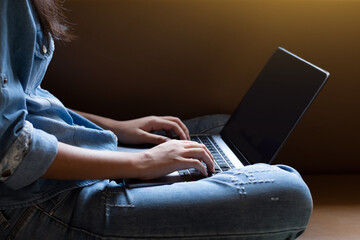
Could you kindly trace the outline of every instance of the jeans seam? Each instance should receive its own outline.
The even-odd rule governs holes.
[[[80,228],[73,227],[51,215],[45,211],[41,208],[36,205],[35,208],[36,208],[41,212],[54,221],[58,223],[63,226],[69,230],[80,232],[87,235],[101,239],[103,238],[102,236],[88,231]]]
[[[62,206],[62,205],[69,196],[71,192],[72,191],[68,191],[64,197],[59,201],[56,203],[54,203],[54,206],[49,210],[49,214],[52,215],[53,215],[56,210],[60,207]]]
[[[8,240],[15,239],[15,238],[17,234],[20,230],[23,227],[24,223],[32,212],[33,212],[34,208],[32,207],[28,207],[24,212],[20,218],[16,223],[12,230],[10,232],[7,238],[6,239]]]
[[[136,206],[131,202],[133,202],[131,198],[128,193],[127,189],[122,184],[122,191],[113,191],[107,186],[105,190],[102,192],[104,201],[104,204],[107,212],[109,211],[108,207],[114,207],[129,208],[133,208]],[[114,194],[119,195],[117,194],[121,194],[125,197],[126,203],[124,204],[111,204],[110,201],[110,197],[114,195]]]

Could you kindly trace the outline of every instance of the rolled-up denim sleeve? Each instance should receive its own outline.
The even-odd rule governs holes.
[[[0,184],[4,184],[8,187],[14,189],[19,189],[33,183],[43,175],[51,164],[57,153],[57,138],[41,130],[34,128],[32,124],[26,120],[28,113],[26,98],[26,89],[30,80],[33,80],[31,72],[39,69],[33,69],[34,63],[34,51],[36,44],[36,37],[37,31],[30,7],[30,1],[22,1],[0,0],[0,100]]]
[[[51,164],[57,153],[57,139],[53,136],[42,131],[34,128],[30,122],[25,121],[25,125],[0,162],[0,181],[4,182],[9,188],[15,189],[19,189],[32,183],[41,177],[46,171]]]

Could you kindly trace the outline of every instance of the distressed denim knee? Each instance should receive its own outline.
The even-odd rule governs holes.
[[[208,179],[208,181],[216,182],[217,184],[231,186],[238,196],[238,200],[233,202],[239,206],[232,206],[234,215],[245,216],[245,220],[239,219],[239,229],[245,231],[241,234],[270,234],[270,233],[277,234],[284,233],[288,239],[293,239],[304,231],[308,223],[312,210],[312,200],[310,192],[308,188],[297,171],[290,167],[282,165],[272,166],[265,164],[255,164],[244,168],[231,170]],[[272,239],[269,235],[267,239]]]

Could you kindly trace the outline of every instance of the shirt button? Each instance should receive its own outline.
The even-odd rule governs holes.
[[[43,54],[46,54],[48,50],[47,49],[45,45],[44,46],[43,44],[42,49]]]
[[[6,178],[10,176],[11,174],[11,170],[7,170],[3,171],[1,176],[4,178]]]
[[[4,84],[7,84],[8,80],[5,76],[3,80]]]

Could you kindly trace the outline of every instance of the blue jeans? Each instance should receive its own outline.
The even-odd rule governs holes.
[[[239,169],[234,169],[199,181],[178,183],[170,185],[128,189],[123,184],[108,180],[99,181],[94,185],[62,193],[50,200],[24,209],[7,209],[0,212],[0,239],[74,239],[78,240],[87,239],[235,239],[294,239],[305,230],[312,211],[312,200],[309,190],[297,172],[290,167],[282,165],[272,166],[264,164],[257,164]],[[198,132],[206,132],[211,129],[221,128],[227,116],[217,116],[215,121],[209,122],[213,117],[192,120],[186,123],[199,124],[205,127]]]

